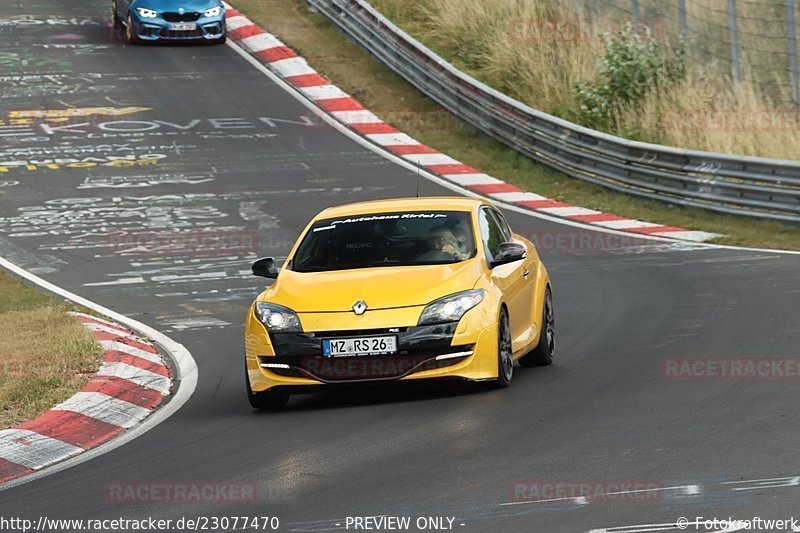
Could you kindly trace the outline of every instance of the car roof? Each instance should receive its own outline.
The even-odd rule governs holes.
[[[390,199],[353,203],[329,208],[319,213],[315,219],[326,219],[345,216],[352,216],[366,214],[394,212],[417,211],[430,211],[434,210],[445,211],[466,211],[470,212],[482,205],[492,205],[483,199],[463,197],[452,197],[444,196],[442,197],[405,198]]]

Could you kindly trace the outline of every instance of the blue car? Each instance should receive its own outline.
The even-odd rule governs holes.
[[[226,20],[225,9],[220,0],[112,0],[112,14],[115,27],[124,28],[128,42],[132,44],[147,42],[157,42],[200,41],[214,43],[224,43],[226,39]]]

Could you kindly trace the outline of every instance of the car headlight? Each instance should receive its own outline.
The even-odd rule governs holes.
[[[454,322],[460,320],[465,313],[477,305],[482,301],[484,293],[482,289],[465,291],[453,294],[434,301],[427,305],[421,314],[418,325],[435,324],[449,322]]]
[[[255,306],[255,315],[268,331],[283,332],[301,332],[302,328],[298,317],[296,313],[290,309],[279,305],[265,302],[257,302]]]
[[[156,18],[158,17],[158,13],[157,11],[141,7],[136,7],[137,11],[141,17],[146,18]]]
[[[205,17],[214,17],[220,15],[222,11],[221,7],[217,6],[206,10],[205,11],[204,13]]]

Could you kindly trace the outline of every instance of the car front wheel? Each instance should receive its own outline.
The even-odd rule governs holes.
[[[504,388],[508,387],[513,376],[514,364],[513,358],[511,334],[508,315],[505,309],[503,309],[498,320],[498,346],[497,350],[498,358],[498,375],[493,384],[495,388]]]
[[[140,41],[134,32],[133,27],[133,22],[131,17],[129,13],[127,20],[126,33],[127,40],[129,44],[138,44]]]
[[[245,369],[245,383],[248,399],[250,404],[254,409],[263,410],[275,410],[283,408],[288,404],[289,395],[271,391],[267,391],[258,393],[252,391],[249,380],[246,367]]]
[[[119,13],[117,8],[117,4],[115,0],[112,0],[112,23],[114,28],[120,28],[122,25],[122,21],[120,17],[119,18]]]

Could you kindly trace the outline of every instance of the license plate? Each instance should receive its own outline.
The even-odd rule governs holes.
[[[195,23],[179,23],[170,25],[170,30],[175,31],[194,31],[197,27]]]
[[[323,355],[327,357],[344,357],[351,356],[392,354],[397,352],[397,340],[396,336],[378,336],[374,337],[345,338],[335,339],[322,339]]]

